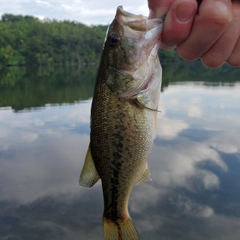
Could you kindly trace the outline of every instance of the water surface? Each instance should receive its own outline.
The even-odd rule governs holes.
[[[96,73],[96,66],[77,68],[9,68],[0,70],[0,240],[34,239],[83,240],[87,239],[98,240],[102,239],[102,227],[101,218],[103,205],[100,182],[90,189],[79,186],[78,180],[89,141],[89,122],[91,101]],[[158,115],[157,134],[149,161],[149,166],[154,181],[134,186],[129,205],[129,210],[142,240],[187,240],[197,240],[208,239],[212,240],[239,239],[240,231],[240,102],[240,69],[224,66],[215,70],[205,68],[199,62],[183,64],[171,64],[163,66],[164,76],[159,109],[163,112]]]

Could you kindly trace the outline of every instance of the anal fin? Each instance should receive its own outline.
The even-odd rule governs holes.
[[[79,184],[86,187],[91,187],[99,180],[99,176],[97,172],[96,168],[93,161],[90,147],[89,147],[86,155],[84,164],[80,175]]]
[[[143,174],[140,179],[136,182],[136,185],[140,183],[152,181],[151,174],[149,170],[148,165],[146,165],[146,168]]]

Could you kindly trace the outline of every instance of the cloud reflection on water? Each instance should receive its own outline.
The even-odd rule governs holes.
[[[1,138],[4,139],[4,143],[1,147],[0,156],[1,161],[0,176],[0,181],[5,183],[0,189],[0,200],[17,200],[21,202],[30,202],[40,197],[68,193],[68,194],[83,190],[78,185],[78,179],[81,166],[79,162],[83,162],[89,139],[89,121],[86,125],[86,116],[89,116],[90,102],[81,104],[81,110],[79,115],[78,110],[78,105],[72,106],[67,108],[59,107],[51,109],[47,108],[43,111],[14,114],[10,111],[5,115],[5,119],[0,123],[5,127]],[[79,126],[78,134],[70,131]]]
[[[153,182],[136,188],[133,197],[131,210],[140,218],[141,213],[145,213],[145,218],[138,221],[143,235],[155,239],[168,236],[168,239],[226,239],[234,228],[236,234],[231,235],[230,239],[238,239],[240,231],[235,229],[240,225],[238,219],[240,212],[238,211],[238,217],[228,215],[224,203],[220,201],[227,190],[225,186],[228,178],[232,173],[232,166],[229,167],[228,158],[222,156],[221,152],[232,154],[237,154],[236,158],[240,159],[239,151],[240,139],[238,133],[240,128],[238,120],[239,114],[240,95],[232,93],[240,91],[231,88],[219,91],[208,89],[203,91],[202,87],[191,86],[185,85],[183,90],[183,86],[172,86],[164,92],[161,98],[161,106],[163,114],[158,121],[158,130],[154,148],[149,161],[150,169],[152,173]],[[226,101],[224,114],[217,112],[221,106],[216,104],[217,99],[221,99],[222,93]],[[239,200],[234,198],[227,201],[231,202]],[[210,95],[213,101],[208,102]],[[228,183],[233,186],[239,183]],[[155,232],[153,237],[149,231]],[[221,214],[224,210],[226,215]],[[190,130],[189,134],[185,134]]]
[[[240,142],[239,133],[240,105],[239,84],[234,88],[217,88],[213,89],[190,83],[182,85],[170,85],[161,96],[159,109],[163,112],[159,114],[157,136],[149,161],[149,165],[153,181],[149,183],[141,184],[133,189],[129,205],[131,214],[139,230],[142,239],[185,239],[197,240],[205,238],[223,240],[231,233],[231,240],[238,240],[240,232],[239,228],[240,202],[234,193],[240,184],[240,179],[236,173],[240,166]],[[98,239],[102,234],[101,224],[102,202],[100,183],[92,189],[83,188],[78,185],[79,175],[89,141],[89,126],[90,100],[73,105],[57,106],[48,106],[32,112],[13,113],[10,109],[0,112],[0,138],[1,142],[0,149],[0,228],[0,238],[7,239],[30,239],[33,233],[35,239],[76,239]]]

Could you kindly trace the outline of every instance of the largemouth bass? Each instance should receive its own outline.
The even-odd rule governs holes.
[[[107,32],[97,78],[95,88],[91,111],[91,125],[90,142],[84,165],[80,177],[80,184],[87,187],[91,187],[101,178],[102,184],[104,203],[103,224],[105,240],[135,240],[139,239],[138,234],[133,224],[128,212],[128,204],[130,193],[134,185],[150,180],[150,175],[147,163],[147,160],[150,153],[156,133],[156,119],[161,83],[161,67],[158,56],[159,41],[163,24],[161,19],[149,19],[141,15],[136,15],[126,12],[120,5],[117,9],[116,15]]]

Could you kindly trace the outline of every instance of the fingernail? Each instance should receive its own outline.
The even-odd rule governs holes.
[[[220,11],[227,11],[228,10],[228,6],[229,2],[228,0],[220,0],[215,2],[215,7]]]
[[[216,14],[217,12],[219,16],[224,17],[229,20],[229,23],[232,19],[232,15],[230,10],[229,12],[229,5],[228,1],[224,0],[219,0],[221,1],[216,1],[215,4],[215,8]]]
[[[184,23],[190,20],[193,15],[195,11],[195,7],[192,5],[188,3],[183,3],[179,5],[176,10],[176,16],[178,20],[179,21],[183,23]]]

